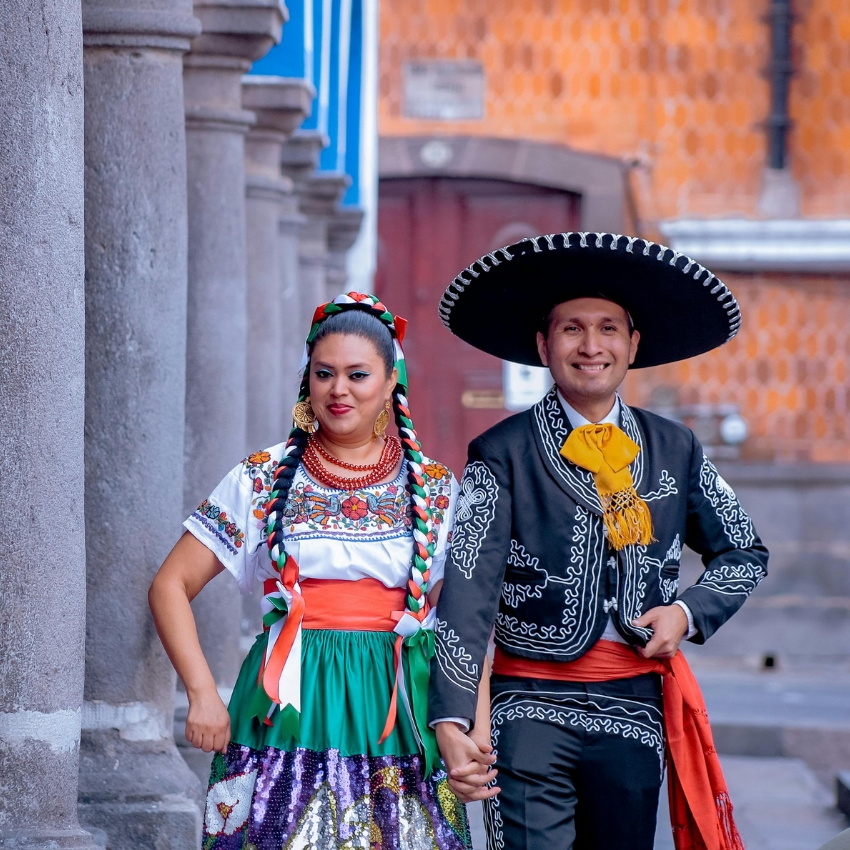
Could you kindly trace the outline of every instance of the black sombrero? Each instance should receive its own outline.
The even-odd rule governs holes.
[[[704,266],[674,250],[640,238],[615,234],[572,232],[529,238],[486,255],[462,271],[446,289],[439,306],[440,318],[451,332],[478,348],[505,360],[540,367],[535,336],[547,311],[556,304],[579,297],[606,297],[627,309],[641,337],[633,369],[682,360],[709,351],[733,338],[741,325],[740,307],[730,290]]]

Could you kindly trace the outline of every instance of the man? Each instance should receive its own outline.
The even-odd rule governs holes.
[[[740,311],[730,291],[705,268],[661,245],[617,235],[572,233],[525,240],[473,263],[448,288],[439,310],[448,329],[475,346],[507,360],[549,367],[556,386],[533,408],[504,421],[471,442],[437,620],[429,714],[455,790],[465,800],[484,799],[488,848],[652,850],[666,743],[674,836],[678,847],[735,848],[741,847],[698,689],[678,648],[683,637],[702,644],[734,613],[766,574],[767,553],[735,496],[686,427],[624,404],[616,393],[628,370],[698,355],[729,340],[740,326]],[[466,735],[474,724],[476,695],[494,625],[495,654],[491,684],[491,723],[498,775]],[[701,553],[705,569],[699,581],[676,598],[682,545]]]

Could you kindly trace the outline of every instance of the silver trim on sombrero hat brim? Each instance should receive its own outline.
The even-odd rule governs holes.
[[[535,253],[542,253],[546,250],[558,250],[554,240],[560,236],[563,249],[580,248],[605,249],[605,237],[611,237],[610,251],[620,250],[620,239],[625,241],[624,250],[628,253],[642,252],[643,256],[651,257],[653,248],[658,249],[655,259],[677,269],[679,260],[683,259],[686,263],[678,271],[707,287],[711,287],[710,292],[723,307],[729,320],[729,332],[727,342],[736,336],[741,324],[741,312],[737,301],[727,286],[706,268],[694,260],[668,247],[642,238],[602,232],[568,232],[556,234],[525,238],[515,244],[531,243]],[[439,314],[442,322],[451,332],[450,317],[454,304],[462,292],[489,271],[503,263],[514,259],[509,250],[512,246],[508,246],[484,255],[458,274],[445,291],[439,306]],[[574,244],[572,238],[577,236],[578,242]],[[471,279],[464,278],[464,274],[470,275]]]

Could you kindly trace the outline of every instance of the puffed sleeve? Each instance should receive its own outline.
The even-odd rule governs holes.
[[[432,483],[432,504],[440,520],[438,528],[437,540],[431,566],[430,573],[429,588],[433,586],[444,577],[445,563],[454,527],[455,513],[459,489],[457,481],[450,471],[446,470],[446,475],[440,480]]]
[[[241,593],[250,595],[257,577],[256,563],[258,555],[262,553],[264,533],[263,524],[255,515],[256,501],[252,477],[248,474],[247,461],[243,461],[228,473],[213,491],[185,521],[183,525],[191,534],[213,552],[222,565],[235,577]]]
[[[429,700],[429,721],[450,717],[464,719],[472,725],[474,721],[478,688],[489,639],[495,619],[510,546],[512,519],[511,474],[504,455],[480,437],[470,444],[467,464],[460,486],[452,540],[446,562],[444,582],[438,604],[435,628],[435,655],[432,661]]]
[[[694,437],[689,487],[686,544],[701,555],[705,570],[697,582],[678,597],[690,608],[697,632],[691,639],[696,643],[703,643],[728,619],[736,612],[767,573],[768,552],[732,489],[705,455],[701,446]]]

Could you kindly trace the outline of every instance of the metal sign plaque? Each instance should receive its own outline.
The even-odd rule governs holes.
[[[503,361],[504,406],[509,410],[516,411],[528,409],[539,401],[551,388],[553,382],[549,369]]]
[[[449,120],[468,119],[480,119],[484,117],[484,72],[481,63],[474,61],[431,60],[406,62],[403,69],[404,81],[404,113],[406,117]]]

